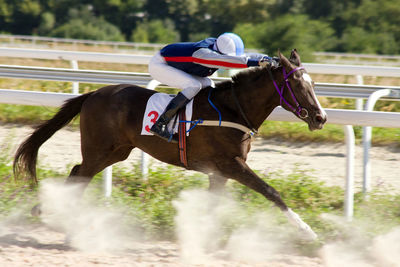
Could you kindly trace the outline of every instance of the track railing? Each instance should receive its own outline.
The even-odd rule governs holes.
[[[146,73],[139,73],[95,70],[83,70],[56,68],[38,67],[7,65],[0,65],[0,77],[8,78],[27,79],[74,82],[79,82],[105,84],[126,83],[133,83],[137,85],[146,86],[152,79],[150,75]],[[363,98],[367,99],[373,92],[383,89],[389,89],[391,93],[383,97],[383,99],[400,100],[400,87],[390,86],[357,85],[343,84],[316,83],[315,85],[315,89],[318,96],[336,97],[343,98]],[[219,82],[228,80],[231,78],[217,77],[211,77],[215,82]]]
[[[100,62],[110,63],[141,64],[146,65],[149,63],[151,56],[147,55],[122,54],[118,53],[81,52],[75,51],[51,50],[32,49],[16,48],[0,47],[0,57],[30,58],[37,59],[62,60],[73,61]],[[351,75],[373,76],[388,77],[400,77],[400,67],[372,66],[346,65],[329,64],[303,63],[308,72],[318,74],[328,74]]]
[[[38,36],[14,35],[0,34],[0,42],[6,46],[21,46],[25,47],[28,45],[31,47],[37,47],[50,46],[53,48],[58,46],[58,44],[68,44],[73,46],[73,47],[79,44],[96,47],[103,46],[111,47],[115,50],[125,50],[129,49],[138,52],[156,52],[166,44],[154,43],[145,43],[125,42],[105,41],[87,40],[64,38]],[[356,65],[365,64],[370,65],[376,63],[380,65],[400,65],[400,55],[383,55],[361,54],[350,53],[328,52],[314,52],[313,55],[318,58],[322,59],[324,62],[328,62],[344,64],[358,64]]]

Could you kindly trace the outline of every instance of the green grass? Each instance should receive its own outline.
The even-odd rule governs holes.
[[[322,130],[314,131],[310,132],[306,123],[298,122],[265,121],[259,129],[259,136],[266,138],[280,138],[284,140],[290,141],[313,142],[344,142],[345,137],[343,126],[330,124],[326,124]],[[400,147],[400,128],[390,128],[372,127],[372,143],[375,145],[391,145]],[[353,127],[355,134],[356,142],[359,143],[362,141],[362,127],[358,126]]]
[[[50,119],[57,111],[59,108],[30,106],[20,105],[4,104],[0,104],[0,121],[6,123],[13,123],[36,124],[42,121]]]
[[[14,178],[12,168],[12,160],[10,156],[11,146],[11,140],[6,140],[0,147],[2,152],[0,156],[0,219],[8,216],[17,210],[23,210],[25,214],[29,214],[29,209],[32,208],[31,204],[37,202],[37,189],[35,185],[29,181],[16,181]],[[37,174],[41,177],[56,177],[61,175],[54,171],[39,169]]]

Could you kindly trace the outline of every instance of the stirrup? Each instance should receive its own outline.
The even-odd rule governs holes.
[[[169,142],[176,143],[179,141],[177,139],[173,137],[173,134],[168,132],[167,125],[163,124],[158,124],[157,122],[150,128],[150,132],[159,137]]]

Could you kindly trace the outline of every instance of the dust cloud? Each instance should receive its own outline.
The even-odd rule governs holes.
[[[227,259],[249,263],[259,263],[274,259],[279,254],[290,252],[290,230],[285,229],[277,224],[275,216],[271,213],[260,213],[252,216],[243,213],[243,211],[235,201],[228,197],[220,197],[205,191],[195,190],[181,192],[180,197],[173,203],[177,211],[175,219],[176,225],[176,232],[180,247],[182,261],[191,264],[206,264],[214,261],[217,259]],[[246,221],[243,226],[232,232],[225,231],[238,220]],[[275,212],[279,212],[276,208]]]
[[[323,218],[333,224],[339,229],[343,237],[342,240],[324,245],[320,251],[320,257],[322,258],[324,265],[329,267],[334,266],[369,267],[371,266],[400,267],[400,227],[397,227],[385,234],[380,235],[374,238],[369,238],[368,227],[370,223],[367,219],[362,219],[356,220],[351,223],[346,222],[345,218],[326,214],[324,214]]]
[[[106,251],[110,252],[117,251],[121,251],[127,248],[129,242],[132,238],[137,239],[133,230],[129,229],[122,223],[121,218],[123,218],[123,211],[106,209],[106,207],[99,207],[83,200],[81,196],[82,189],[80,185],[66,185],[64,182],[48,179],[41,182],[40,191],[40,200],[42,213],[41,220],[47,225],[55,230],[65,233],[69,245],[81,251],[90,252]]]
[[[277,208],[252,214],[247,212],[227,194],[220,197],[203,190],[184,190],[173,203],[176,210],[175,226],[180,262],[186,265],[193,264],[200,264],[212,266],[222,266],[228,262],[234,262],[239,263],[243,266],[250,266],[268,263],[269,266],[346,266],[356,267],[381,266],[395,267],[400,266],[400,227],[393,229],[389,233],[373,238],[368,237],[367,226],[368,220],[358,222],[348,223],[341,217],[330,215],[324,215],[323,219],[335,225],[342,236],[341,240],[323,245],[319,252],[318,257],[312,258],[300,255],[299,251],[295,248],[296,241],[299,237],[297,229],[283,221]],[[121,221],[123,211],[104,208],[82,201],[80,194],[81,189],[76,185],[66,185],[60,182],[46,180],[41,182],[40,197],[43,212],[42,221],[56,230],[66,233],[69,241],[69,245],[81,251],[105,251],[110,252],[131,249],[130,245],[140,239],[137,235],[136,231],[126,228]]]
[[[176,233],[179,241],[181,261],[190,264],[211,264],[218,260],[224,259],[248,264],[285,263],[291,266],[304,266],[300,263],[306,258],[298,255],[299,251],[295,249],[294,245],[299,236],[295,228],[285,223],[281,224],[277,219],[279,210],[275,209],[265,212],[259,212],[254,215],[243,214],[243,209],[228,196],[218,197],[205,191],[192,190],[181,192],[180,197],[173,202],[177,212],[175,220],[176,224]],[[368,220],[349,223],[342,217],[325,214],[321,218],[334,224],[342,237],[340,241],[325,244],[319,251],[319,256],[312,262],[308,257],[306,266],[320,266],[367,267],[371,266],[400,267],[400,227],[392,229],[389,233],[372,238],[368,233]],[[241,227],[237,227],[233,232],[225,231],[227,227],[232,226],[235,220],[244,222]]]

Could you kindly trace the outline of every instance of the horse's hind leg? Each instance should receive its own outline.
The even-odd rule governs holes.
[[[40,203],[36,205],[31,209],[31,215],[36,217],[40,216],[42,212],[41,209],[41,205]],[[80,165],[75,165],[72,169],[69,175],[69,177],[74,176],[75,176],[79,169]]]
[[[133,147],[131,146],[121,146],[115,149],[104,150],[100,152],[92,153],[83,153],[83,160],[81,165],[77,165],[73,167],[69,176],[66,181],[66,184],[82,184],[82,193],[92,179],[94,175],[98,173],[107,167],[117,162],[125,160],[129,155]]]
[[[113,150],[104,150],[100,152],[94,153],[95,157],[91,157],[83,152],[84,158],[81,165],[75,165],[72,169],[68,177],[65,182],[67,184],[79,184],[81,192],[78,194],[82,195],[87,186],[90,182],[95,174],[101,171],[108,166],[119,161],[125,160],[129,155],[133,147],[129,146],[123,146]],[[40,216],[41,212],[41,204],[38,204],[32,208],[31,213],[34,216]]]

